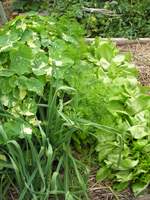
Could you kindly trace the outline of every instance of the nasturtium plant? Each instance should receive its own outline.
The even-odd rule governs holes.
[[[73,65],[74,61],[71,55],[74,57],[77,56],[77,50],[80,43],[78,41],[82,34],[82,30],[78,24],[74,22],[74,24],[71,28],[75,29],[75,31],[70,30],[64,22],[67,20],[63,18],[59,21],[57,21],[52,18],[48,18],[31,14],[30,16],[26,16],[18,17],[1,29],[0,36],[1,34],[0,41],[0,82],[1,86],[0,93],[0,104],[3,110],[9,112],[16,117],[22,117],[26,119],[26,120],[30,120],[30,116],[35,117],[37,113],[38,108],[37,103],[39,103],[39,98],[44,98],[45,87],[51,80],[53,68],[56,66],[56,68],[61,66]],[[11,122],[9,118],[4,118],[6,128]],[[19,135],[20,129],[16,129],[16,134],[11,133],[17,138]],[[16,127],[19,127],[19,123],[23,123],[20,121],[16,123]],[[75,32],[78,30],[80,32]],[[77,36],[79,37],[77,41]],[[72,54],[70,53],[72,50]]]
[[[137,194],[143,190],[149,183],[150,170],[150,162],[149,158],[150,146],[150,102],[149,89],[141,86],[137,79],[138,73],[136,67],[131,63],[129,55],[122,55],[116,47],[111,41],[102,41],[98,38],[91,44],[87,44],[84,40],[84,32],[77,22],[73,20],[69,21],[66,17],[62,17],[58,20],[51,17],[45,17],[38,15],[31,14],[26,16],[20,16],[10,22],[0,30],[0,113],[0,123],[7,135],[5,140],[0,136],[0,144],[4,144],[13,139],[18,140],[22,140],[26,137],[30,137],[34,134],[38,135],[39,124],[42,127],[53,146],[58,148],[68,137],[72,140],[75,147],[82,151],[82,145],[88,150],[89,146],[98,154],[97,158],[100,168],[97,173],[97,180],[113,179],[116,188],[125,189],[130,181],[133,191]],[[64,135],[61,135],[61,128],[65,129]],[[59,127],[60,123],[60,128],[55,130],[55,126]],[[67,132],[68,128],[72,134]],[[65,122],[61,126],[61,121]]]

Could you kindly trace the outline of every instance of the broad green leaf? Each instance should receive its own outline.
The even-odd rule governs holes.
[[[113,100],[109,101],[107,106],[108,110],[112,112],[113,114],[113,112],[117,112],[126,113],[127,114],[125,111],[124,106],[121,101],[117,100]]]
[[[42,95],[44,87],[44,83],[40,80],[32,77],[31,78],[27,78],[24,76],[20,76],[20,78],[18,80],[18,87],[22,89],[22,88],[27,90],[30,91],[37,93],[38,95]]]
[[[74,63],[74,62],[71,58],[65,57],[60,58],[62,59],[54,60],[54,65],[56,65],[58,67],[63,67],[68,66],[69,67],[73,65]]]
[[[0,71],[0,76],[7,77],[9,77],[13,75],[15,73],[12,71],[7,69],[3,69],[1,70]]]
[[[10,66],[10,70],[19,75],[26,74],[27,72],[27,74],[31,73],[32,56],[32,52],[31,48],[30,48],[27,46],[23,44],[21,44],[16,48],[12,49],[12,51],[10,53],[10,58],[11,62]]]
[[[148,187],[149,183],[146,183],[139,180],[136,180],[136,182],[132,184],[132,188],[133,192],[136,196],[138,195]]]
[[[103,181],[104,180],[108,177],[109,177],[109,176],[111,172],[110,173],[110,168],[109,168],[105,166],[104,166],[98,170],[96,175],[96,179],[99,181]]]
[[[48,56],[43,52],[42,51],[40,52],[37,54],[36,54],[33,65],[32,70],[35,75],[37,75],[37,76],[46,74],[47,75],[51,75],[52,73],[52,67],[50,65]]]
[[[141,93],[141,95],[135,98],[135,97],[130,98],[129,100],[128,98],[127,104],[128,108],[128,112],[132,115],[140,112],[147,109],[150,109],[150,96],[148,95],[142,95]]]
[[[104,142],[106,143],[105,145],[107,146],[107,144],[107,143],[105,142],[111,141],[114,141],[116,138],[116,136],[110,132],[107,132],[98,130],[96,133],[97,138],[99,142],[102,143],[100,142]],[[112,146],[110,145],[114,146],[116,144],[110,143],[108,145],[109,145]],[[103,145],[101,146],[101,143],[100,145],[100,147],[98,144],[98,148],[104,147],[103,146]]]
[[[113,185],[113,189],[119,192],[120,192],[126,189],[127,187],[128,189],[129,182],[121,182],[117,183],[114,183]]]
[[[112,149],[111,153],[110,151],[109,154],[108,153],[107,157],[104,161],[106,165],[110,167],[114,170],[118,169],[118,164],[120,164],[119,160],[120,158],[119,152],[120,154],[119,149]],[[122,159],[122,154],[121,157]]]
[[[150,142],[149,144],[145,145],[143,149],[143,150],[145,153],[149,153],[150,151]]]
[[[119,65],[125,61],[125,55],[121,54],[119,54],[115,56],[112,60],[112,61],[118,65]]]
[[[11,81],[12,77],[0,77],[0,82],[1,86],[0,89],[1,93],[6,95],[10,93],[12,90],[12,85],[8,83]]]
[[[34,31],[30,29],[26,29],[23,33],[22,38],[21,36],[21,41],[25,43],[26,42],[31,49],[32,47],[32,51],[35,53],[37,53],[41,50],[40,47],[41,49],[40,39],[39,35]]]
[[[62,39],[63,39],[68,42],[72,43],[76,43],[77,42],[75,38],[71,36],[64,33],[62,35]]]
[[[37,110],[37,105],[35,101],[35,100],[32,99],[32,98],[29,98],[25,99],[22,103],[22,104],[20,108],[20,112],[22,115],[29,116],[34,116],[36,114]]]
[[[6,95],[2,95],[0,98],[0,103],[5,106],[8,106],[9,105],[9,101],[10,101],[8,94],[6,97]]]
[[[8,140],[19,138],[24,138],[26,134],[27,135],[31,135],[32,134],[32,130],[31,127],[21,121],[22,120],[17,119],[15,120],[11,120],[7,122],[4,123],[4,130],[8,138]],[[0,142],[2,143],[4,142],[2,138]]]
[[[99,41],[99,46],[95,49],[96,57],[100,59],[101,58],[103,58],[107,60],[107,61],[111,61],[114,56],[116,52],[115,53],[115,49],[113,45],[113,44],[110,43],[106,41],[105,43],[105,41],[101,41],[100,43]]]
[[[102,57],[98,63],[96,64],[99,65],[105,70],[109,70],[108,69],[110,65],[110,64],[106,59]]]
[[[107,158],[107,156],[111,153],[114,148],[114,146],[112,145],[108,146],[110,145],[106,145],[103,147],[100,146],[103,144],[99,144],[98,146],[97,144],[96,151],[98,151],[98,158],[99,162],[100,162]]]
[[[125,159],[120,161],[118,168],[119,166],[119,170],[126,170],[134,168],[136,165],[137,167],[137,165],[139,162],[139,160],[134,160],[127,158]]]
[[[150,135],[150,133],[149,133],[145,131],[145,127],[144,127],[140,125],[135,125],[137,126],[133,126],[129,128],[129,130],[131,133],[132,137],[136,139],[140,139],[146,136]]]
[[[10,31],[5,32],[7,33],[0,34],[0,52],[4,52],[9,50],[14,46],[12,45],[20,39],[20,38],[18,34],[16,33],[18,32],[12,31],[8,30]]]
[[[117,173],[116,172],[116,177],[118,182],[127,182],[133,179],[133,174],[131,172],[127,171],[121,171]]]
[[[141,151],[146,145],[147,147],[147,143],[149,146],[148,141],[147,139],[141,139],[136,141],[132,144],[134,144],[134,148],[139,151]],[[150,151],[150,148],[149,149]]]

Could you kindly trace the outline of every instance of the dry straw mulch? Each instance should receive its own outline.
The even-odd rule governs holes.
[[[133,62],[137,67],[140,73],[140,75],[139,79],[142,85],[149,86],[150,86],[150,42],[146,44],[137,44],[139,43],[132,45],[128,45],[120,46],[121,51],[126,52],[131,52],[133,55]]]

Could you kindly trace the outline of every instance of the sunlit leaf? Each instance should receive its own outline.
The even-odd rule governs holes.
[[[140,181],[138,181],[132,185],[132,189],[135,195],[137,196],[138,195],[143,191],[144,191],[149,184],[150,183],[146,183],[139,180]]]
[[[12,71],[19,75],[27,73],[30,73],[31,71],[32,56],[32,52],[31,48],[30,48],[23,44],[20,44],[18,48],[12,50],[10,54],[11,63],[10,67],[11,71]]]
[[[104,167],[100,168],[97,172],[97,173],[96,177],[98,181],[103,181],[105,179],[109,177],[110,173],[110,169],[107,167]]]

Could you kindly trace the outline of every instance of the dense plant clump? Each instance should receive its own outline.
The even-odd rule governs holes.
[[[118,15],[110,16],[95,16],[95,35],[97,31],[100,35],[100,36],[107,37],[123,37],[134,38],[145,37],[149,37],[150,25],[149,19],[150,13],[150,2],[146,0],[135,0],[131,1],[127,0],[118,0],[114,1],[109,1],[105,3],[104,8],[111,10]],[[92,24],[91,27],[93,26]],[[92,30],[91,33],[92,35]]]
[[[115,47],[111,43],[99,41],[96,40],[88,49],[87,58],[88,63],[76,66],[76,69],[72,70],[68,80],[71,86],[77,89],[78,95],[74,97],[69,110],[70,118],[85,119],[81,122],[85,123],[83,133],[79,133],[78,137],[85,141],[87,135],[92,135],[97,138],[97,143],[96,150],[98,153],[98,160],[100,164],[100,169],[97,174],[97,180],[113,179],[115,183],[114,185],[116,188],[121,190],[127,187],[130,181],[134,193],[137,194],[143,190],[149,183],[149,148],[150,142],[149,138],[150,132],[150,101],[149,88],[142,87],[137,80],[137,72],[134,65],[128,63],[129,59],[128,55],[120,55]],[[90,143],[90,137],[88,142]]]
[[[18,17],[3,27],[0,32],[0,121],[0,143],[1,151],[0,158],[1,186],[0,195],[7,200],[7,191],[11,186],[17,191],[20,200],[27,199],[48,199],[50,195],[56,199],[65,198],[66,200],[75,199],[88,199],[87,190],[87,177],[88,171],[85,165],[75,158],[72,152],[72,148],[77,148],[81,154],[84,149],[88,152],[90,147],[94,153],[100,168],[97,174],[97,180],[109,179],[113,180],[117,189],[123,189],[127,187],[129,182],[135,194],[139,193],[149,184],[150,168],[149,160],[150,142],[150,103],[149,88],[145,88],[140,85],[137,80],[137,71],[134,65],[130,64],[130,55],[124,55],[120,54],[117,48],[109,41],[102,41],[97,39],[91,44],[87,44],[84,40],[84,32],[80,26],[73,20],[69,21],[67,17],[62,17],[58,20],[51,17],[44,17],[31,14],[31,15]]]
[[[132,38],[145,37],[149,37],[150,27],[149,17],[150,15],[150,1],[146,0],[116,0],[110,1],[104,0],[98,1],[100,0],[75,0],[71,1],[65,0],[64,1],[58,0],[53,1],[53,0],[46,1],[44,0],[40,1],[36,0],[30,1],[16,0],[17,4],[13,4],[15,8],[22,12],[32,10],[40,11],[48,15],[55,15],[56,18],[62,15],[67,15],[71,18],[75,18],[85,27],[88,37],[93,37],[97,36],[106,37],[125,37]],[[113,12],[113,14],[107,15],[100,13],[91,13],[84,11],[83,7],[92,8],[102,8],[107,9]]]
[[[18,195],[19,200],[30,199],[49,199],[49,196],[55,199],[60,199],[65,198],[66,200],[87,198],[86,177],[88,172],[85,166],[72,156],[70,144],[71,138],[76,129],[71,123],[63,114],[63,108],[67,102],[64,102],[64,94],[69,95],[75,92],[75,89],[68,86],[61,81],[59,70],[62,64],[69,67],[73,65],[75,59],[78,62],[83,54],[84,49],[80,40],[82,33],[82,29],[75,22],[71,24],[64,18],[57,22],[53,19],[34,15],[26,16],[17,18],[5,26],[0,32],[0,82],[1,86],[0,93],[0,152],[0,169],[1,175],[0,196],[4,199],[8,199],[9,193],[8,189],[12,188]]]

